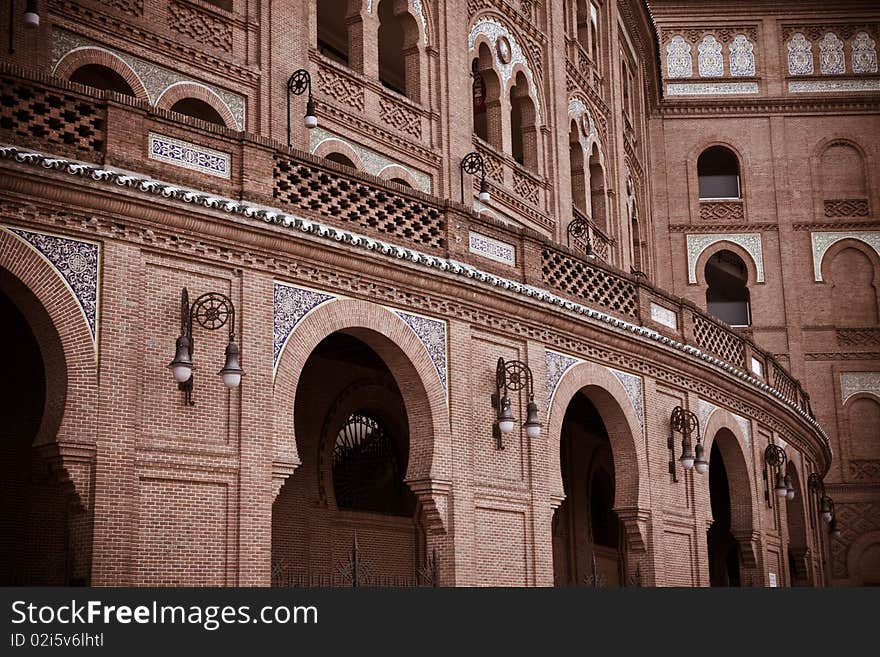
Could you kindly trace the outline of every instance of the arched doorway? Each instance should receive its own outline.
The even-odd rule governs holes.
[[[625,563],[619,518],[613,509],[615,494],[614,458],[605,422],[588,394],[582,390],[573,396],[566,410],[562,426],[560,457],[565,498],[554,514],[552,527],[553,533],[554,582],[556,586],[621,586],[625,581]]]
[[[47,400],[47,378],[65,379],[64,361],[60,354],[60,341],[51,328],[51,320],[34,295],[20,282],[0,268],[0,341],[9,347],[4,358],[7,376],[0,377],[0,585],[56,586],[85,583],[83,576],[73,576],[74,553],[71,547],[69,497],[35,447],[34,442],[41,430],[46,431],[53,418],[45,418],[48,400],[54,406],[65,403],[63,399]],[[45,355],[32,327],[33,321],[43,326],[43,335],[52,332],[59,348]]]
[[[302,463],[283,486],[273,506],[272,539],[273,586],[353,586],[355,553],[359,585],[413,585],[419,582],[421,566],[425,563],[425,535],[418,500],[404,481],[410,454],[409,417],[403,395],[387,363],[363,338],[364,332],[337,331],[320,342],[307,359],[299,379],[293,410],[298,452]]]

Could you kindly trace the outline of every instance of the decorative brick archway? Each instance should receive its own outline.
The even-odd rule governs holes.
[[[235,118],[226,103],[213,91],[207,87],[193,82],[177,82],[166,88],[157,99],[155,106],[160,109],[169,110],[180,100],[189,99],[201,100],[211,106],[220,116],[226,128],[233,130],[238,130],[238,126]]]
[[[143,83],[136,73],[121,59],[115,54],[103,48],[91,47],[85,47],[76,49],[68,53],[59,61],[54,70],[54,75],[64,79],[69,79],[80,67],[92,64],[103,66],[112,70],[121,76],[131,88],[137,99],[149,102],[149,95]]]

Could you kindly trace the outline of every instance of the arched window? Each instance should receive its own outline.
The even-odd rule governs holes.
[[[590,23],[591,27],[590,38],[590,51],[595,67],[599,70],[599,36],[598,15],[599,11],[596,5],[591,2],[590,5]]]
[[[174,103],[170,110],[187,116],[222,126],[226,125],[220,114],[209,104],[202,100],[194,98],[184,98]]]
[[[586,0],[576,0],[576,28],[577,40],[586,52],[590,53],[590,9],[587,7],[592,5]]]
[[[357,168],[352,160],[346,156],[340,153],[334,152],[326,155],[326,159],[341,165],[355,169]]]
[[[744,261],[736,254],[726,249],[711,256],[705,266],[705,276],[708,287],[706,292],[707,312],[732,326],[747,326],[751,324],[750,311],[750,297],[747,285],[748,271]]]
[[[511,117],[510,121],[511,139],[511,154],[515,160],[526,168],[534,172],[538,171],[537,130],[534,104],[529,94],[529,86],[524,74],[520,71],[516,77],[516,84],[511,88],[510,95]]]
[[[319,52],[325,56],[347,66],[349,65],[349,40],[347,19],[348,0],[320,0],[316,1],[317,9],[317,44]]]
[[[393,178],[388,181],[391,182],[396,183],[403,186],[412,188],[412,185],[410,183],[405,180],[401,178]]]
[[[632,267],[635,271],[644,272],[642,260],[642,249],[640,227],[636,207],[633,205],[631,212],[631,229],[632,251]]]
[[[88,64],[78,68],[68,79],[72,82],[83,84],[97,89],[108,90],[128,96],[135,97],[136,95],[130,85],[120,74],[106,66],[95,64]]]
[[[722,146],[712,146],[702,152],[699,157],[697,166],[698,170],[699,196],[704,199],[727,198],[741,198],[741,192],[739,163],[736,155],[729,149]]]
[[[572,203],[575,209],[586,215],[587,214],[586,201],[586,177],[584,167],[584,155],[583,148],[580,141],[580,131],[575,121],[570,121],[569,142],[570,167],[571,171],[571,187]]]
[[[400,6],[399,13],[395,12],[395,0],[381,0],[378,7],[379,26],[378,35],[378,47],[379,79],[383,85],[418,102],[420,93],[420,78],[418,40],[420,32],[415,19],[408,11],[406,3]]]
[[[880,405],[875,399],[868,397],[860,397],[848,403],[848,415],[850,431],[850,455],[854,458],[874,460],[880,457]]]
[[[365,412],[358,412],[349,416],[337,434],[333,450],[332,473],[337,508],[405,516],[412,514],[407,493],[408,489],[403,481],[405,456],[399,453],[398,445],[380,420]]]
[[[590,208],[590,215],[593,222],[601,231],[607,232],[606,200],[604,171],[601,163],[598,145],[594,143],[591,152],[589,162],[591,210]]]
[[[868,256],[855,247],[848,247],[836,254],[831,262],[828,277],[832,285],[831,298],[833,310],[833,322],[839,326],[868,327],[876,326],[878,322],[877,291],[874,285],[875,272],[874,265]]]
[[[858,199],[867,197],[867,189],[863,159],[861,153],[852,145],[842,142],[837,142],[828,147],[822,154],[820,162],[822,195],[824,199]]]
[[[492,66],[492,56],[486,44],[480,44],[477,57],[472,61],[473,79],[473,130],[476,135],[497,149],[501,151],[503,142],[502,136],[503,132],[501,108],[500,87],[500,80]]]

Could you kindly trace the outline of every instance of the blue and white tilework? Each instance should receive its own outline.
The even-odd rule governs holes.
[[[691,45],[681,36],[674,36],[666,47],[667,55],[667,78],[688,78],[692,77],[693,69],[691,51]]]
[[[546,407],[549,413],[550,405],[554,394],[559,383],[563,376],[570,368],[579,363],[584,362],[577,358],[549,350],[545,350],[545,354],[546,366],[545,370],[546,374]]]
[[[67,238],[44,233],[28,231],[19,228],[5,227],[44,257],[65,282],[78,302],[89,328],[93,340],[96,344],[98,318],[99,272],[100,246],[96,243]]]
[[[273,318],[273,374],[277,374],[277,370],[282,352],[295,328],[303,319],[306,315],[320,305],[337,298],[332,295],[275,281],[274,287]]]
[[[703,95],[724,95],[755,94],[759,92],[758,82],[707,82],[705,83],[667,83],[666,88],[667,95],[672,96]]]
[[[875,47],[875,41],[865,32],[859,32],[854,37],[851,44],[852,54],[852,71],[857,74],[870,73],[878,73],[877,55]]]
[[[722,46],[713,35],[706,35],[698,46],[698,65],[700,77],[723,77],[723,65]]]
[[[148,158],[157,160],[216,177],[230,179],[230,154],[217,151],[198,145],[151,132],[148,136]]]
[[[880,80],[873,79],[805,80],[797,80],[789,81],[788,85],[790,93],[828,93],[851,92],[873,92],[880,91]]]
[[[819,45],[820,51],[820,70],[822,74],[843,74],[845,71],[844,44],[834,33],[829,32],[825,34]]]
[[[644,430],[644,404],[642,390],[642,378],[636,375],[614,369],[608,368],[611,373],[616,377],[624,388],[629,399],[638,418],[641,429]]]
[[[511,266],[515,266],[516,262],[516,251],[514,245],[485,236],[474,232],[469,232],[469,250],[470,252],[503,264]]]
[[[809,75],[813,74],[814,69],[812,53],[812,45],[806,38],[803,33],[797,32],[792,37],[787,44],[788,54],[788,71],[790,75]]]
[[[404,321],[414,332],[426,350],[434,365],[443,388],[448,396],[447,373],[447,325],[445,321],[392,309],[394,313]]]
[[[728,46],[729,54],[729,58],[730,75],[734,77],[749,77],[754,76],[756,72],[754,50],[754,46],[745,35],[738,34]]]

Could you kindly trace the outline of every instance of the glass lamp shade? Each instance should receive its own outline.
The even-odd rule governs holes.
[[[597,256],[595,252],[592,247],[591,242],[587,241],[585,251],[586,258],[595,259]]]
[[[318,120],[315,114],[315,108],[313,99],[310,97],[307,102],[306,114],[304,118],[304,124],[306,128],[311,129],[318,127]]]
[[[498,418],[498,427],[502,434],[508,435],[513,432],[515,422],[511,407],[509,397],[505,396],[501,398],[500,406],[500,410]]]
[[[40,24],[40,17],[37,11],[36,0],[28,0],[23,18],[24,25],[29,28],[37,28]]]
[[[537,406],[534,401],[530,401],[527,406],[527,420],[524,425],[527,435],[531,439],[536,439],[540,437],[541,433],[541,424],[539,420]]]
[[[788,492],[788,488],[785,483],[784,477],[781,472],[776,474],[776,481],[774,489],[778,497],[782,498],[787,496]]]
[[[704,456],[704,448],[702,444],[697,444],[695,450],[695,454],[696,458],[694,462],[694,466],[696,470],[699,474],[705,474],[708,470],[709,465]]]
[[[786,499],[790,501],[795,498],[795,490],[793,486],[792,476],[786,474],[784,479],[787,491]]]
[[[821,515],[824,522],[830,522],[832,518],[832,514],[828,511],[824,511]]]
[[[839,538],[841,534],[841,531],[837,523],[836,518],[832,518],[829,529],[829,535],[833,538]]]
[[[685,443],[682,448],[682,453],[679,460],[684,470],[689,470],[693,469],[695,462],[694,452],[690,443]]]
[[[827,522],[831,522],[833,517],[833,513],[830,500],[827,496],[823,496],[821,500],[820,511],[823,521]]]
[[[787,492],[786,499],[790,501],[795,499],[795,493],[794,489],[789,489]]]
[[[190,346],[189,339],[185,336],[179,336],[176,342],[176,351],[174,359],[168,366],[171,369],[174,380],[178,383],[184,383],[191,378],[193,367],[190,352]]]
[[[240,352],[238,347],[234,342],[230,341],[226,348],[226,358],[224,367],[219,373],[222,378],[224,386],[230,389],[238,387],[241,381],[243,371],[240,365],[239,358]]]
[[[489,202],[491,198],[485,178],[482,178],[481,180],[479,196],[478,197],[481,203],[485,203]]]

